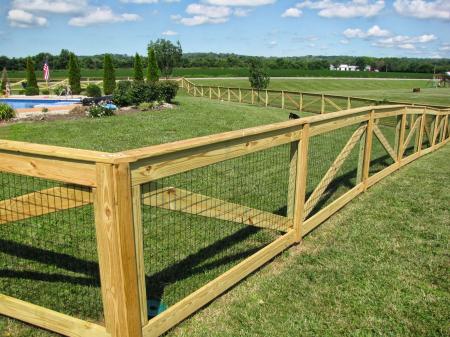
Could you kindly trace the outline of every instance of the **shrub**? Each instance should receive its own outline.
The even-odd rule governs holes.
[[[89,84],[86,88],[86,93],[88,97],[101,97],[102,95],[101,89],[98,85],[94,84]]]
[[[96,118],[112,116],[114,115],[114,111],[105,107],[98,105],[92,105],[87,112],[87,115],[92,118]]]
[[[44,95],[46,95],[50,94],[50,93],[49,89],[44,89],[40,92]]]
[[[81,73],[79,64],[78,59],[74,53],[70,53],[69,60],[69,70],[68,68],[69,76],[69,82],[72,93],[76,95],[80,94],[81,90],[81,86],[80,82],[81,78]]]
[[[154,48],[148,48],[148,60],[147,77],[147,81],[150,82],[157,82],[159,79],[159,70]]]
[[[115,72],[111,55],[107,54],[105,54],[104,59],[104,68],[103,83],[104,93],[107,95],[111,94],[114,92],[116,85],[116,81]]]
[[[137,53],[135,54],[134,67],[134,81],[143,81],[144,79],[143,67],[141,58],[139,54]]]
[[[26,96],[30,96],[39,95],[39,88],[31,86],[27,86],[25,90],[25,94]]]
[[[0,120],[8,120],[15,117],[15,111],[12,107],[7,104],[3,103],[0,103]]]
[[[137,105],[143,102],[151,102],[155,101],[159,99],[160,95],[157,84],[153,83],[148,83],[136,82],[131,85],[128,94],[131,104]]]
[[[144,102],[138,105],[139,110],[144,111],[149,111],[161,105],[160,102],[156,101],[152,102]]]
[[[45,107],[43,108],[42,109],[42,113],[46,113],[50,110],[49,109]]]
[[[31,87],[38,88],[37,80],[36,77],[35,73],[34,64],[30,56],[27,58],[26,67],[26,75],[27,73],[26,79],[27,87]]]
[[[131,82],[125,81],[119,81],[116,88],[114,91],[113,96],[113,101],[116,105],[121,106],[128,106],[132,104],[129,94],[129,91],[131,86]]]
[[[265,66],[261,60],[257,58],[253,58],[250,62],[249,67],[249,80],[251,87],[258,90],[265,89],[269,86],[270,81],[270,77],[267,70]]]
[[[1,83],[1,92],[4,92],[6,90],[6,86],[9,81],[7,72],[6,67],[4,67],[2,72]]]
[[[172,100],[177,94],[179,87],[177,82],[173,81],[163,81],[165,82],[160,82],[158,85],[159,89],[159,93],[160,99],[166,101],[164,102],[170,103]]]

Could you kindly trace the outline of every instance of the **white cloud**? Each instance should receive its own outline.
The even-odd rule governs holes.
[[[49,23],[46,18],[37,16],[33,14],[20,9],[13,9],[8,12],[7,18],[11,26],[21,28],[27,28],[39,26],[45,26]]]
[[[69,25],[80,27],[85,27],[85,26],[101,24],[114,23],[120,22],[135,21],[140,20],[140,16],[136,14],[125,13],[121,14],[117,14],[112,11],[109,7],[104,7],[100,8],[97,8],[89,12],[82,16],[75,17],[69,20]]]
[[[15,9],[24,10],[30,12],[44,12],[60,14],[78,13],[84,11],[88,5],[87,0],[12,0],[12,8]]]
[[[170,30],[168,30],[164,32],[163,31],[162,35],[167,36],[174,36],[178,35],[178,33],[174,31]]]
[[[443,43],[441,47],[439,47],[439,50],[442,51],[446,52],[450,52],[450,43]]]
[[[119,0],[123,3],[127,3],[142,4],[151,4],[158,3],[158,0]]]
[[[433,18],[438,19],[450,20],[450,0],[436,0],[432,1],[420,0],[395,0],[394,5],[395,10],[401,15],[425,19]]]
[[[391,34],[388,30],[382,29],[377,25],[374,25],[366,31],[364,31],[358,28],[354,29],[349,28],[344,31],[343,34],[348,38],[364,38],[381,37],[385,37],[390,35]]]
[[[194,3],[189,5],[186,9],[186,13],[190,15],[196,15],[203,16],[211,18],[221,18],[228,17],[230,16],[232,12],[230,8],[222,6],[208,6],[200,4],[196,4]]]
[[[244,17],[248,16],[248,14],[252,11],[248,9],[238,8],[233,11],[233,14],[238,17]]]
[[[270,48],[273,48],[277,46],[278,44],[278,42],[274,40],[273,40],[268,43],[268,44]]]
[[[414,44],[409,43],[405,43],[407,44],[401,44],[397,46],[402,49],[413,50],[417,48],[413,45]]]
[[[311,0],[305,0],[302,2],[297,4],[296,7],[301,9],[305,8],[317,10],[320,16],[329,18],[334,17],[340,18],[371,17],[376,16],[385,6],[385,0],[353,0],[344,2],[331,0],[321,0],[317,1]]]
[[[300,9],[296,8],[288,8],[281,16],[284,18],[289,17],[293,17],[297,18],[301,16],[302,15],[302,11]]]
[[[343,39],[339,41],[340,43],[346,45],[350,43],[350,41],[346,39]]]
[[[254,7],[272,4],[276,2],[276,0],[203,0],[203,2],[208,4],[220,6],[236,6],[243,7],[245,6]]]
[[[171,16],[172,20],[173,20],[178,23],[188,26],[195,26],[205,24],[215,24],[224,23],[228,21],[230,17],[220,18],[212,18],[205,16],[200,16],[202,15],[190,17],[182,17],[179,15],[173,15],[175,16]]]

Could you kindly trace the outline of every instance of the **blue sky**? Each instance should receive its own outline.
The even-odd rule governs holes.
[[[132,54],[136,52],[144,54],[148,42],[161,37],[180,41],[185,52],[223,52],[250,55],[277,56],[330,55],[404,56],[413,57],[450,57],[450,0],[240,0],[20,0],[0,0],[0,55],[15,56],[32,55],[43,51],[57,54],[63,47],[83,56],[107,52]]]

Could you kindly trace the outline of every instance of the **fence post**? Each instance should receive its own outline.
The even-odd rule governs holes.
[[[351,99],[350,95],[347,99],[347,108],[348,110],[351,109]]]
[[[228,102],[232,101],[231,100],[230,92],[230,88],[228,88],[228,94],[227,92],[228,98]]]
[[[399,144],[397,156],[398,156],[397,159],[398,163],[400,164],[403,157],[404,147],[404,140],[406,129],[407,120],[406,109],[408,108],[405,108],[402,113],[401,124],[400,129],[399,140]]]
[[[303,109],[303,93],[300,92],[299,107],[299,112],[301,113]]]
[[[370,165],[372,145],[373,131],[375,111],[373,109],[369,114],[369,119],[367,123],[367,127],[363,137],[361,138],[359,157],[357,176],[357,183],[363,183],[364,191],[367,190],[367,180],[369,176]]]
[[[239,103],[242,103],[242,92],[240,87],[239,90]]]
[[[286,108],[285,107],[285,95],[283,90],[282,93],[282,98],[281,96],[282,100],[282,109]]]
[[[212,97],[212,87],[209,87],[209,98],[211,101]]]
[[[266,88],[265,93],[265,105],[267,108],[269,101],[268,103],[269,98],[268,94],[268,90]]]
[[[302,238],[302,234],[301,231],[304,220],[305,203],[305,199],[307,179],[308,158],[309,136],[310,124],[305,124],[302,129],[301,139],[297,144],[296,168],[295,191],[295,203],[293,218],[293,224],[295,232],[295,241],[300,242]]]
[[[439,127],[440,120],[439,119],[439,115],[436,115],[435,119],[433,135],[432,143],[432,147],[435,147],[437,139],[437,135]]]
[[[116,165],[97,163],[97,188],[94,192],[94,205],[98,252],[102,294],[106,329],[113,337],[142,337],[142,331],[136,258],[130,173],[129,164],[120,164]]]
[[[219,86],[217,87],[218,91],[218,100],[222,99],[221,98],[220,86],[219,88]]]
[[[325,111],[325,98],[324,94],[322,94],[321,101],[321,113],[322,115]]]
[[[424,109],[424,111],[420,117],[418,118],[421,118],[419,129],[419,132],[417,132],[416,142],[415,147],[415,151],[416,151],[420,154],[422,150],[423,137],[425,122],[425,110],[427,109]]]
[[[442,142],[445,141],[448,136],[447,134],[448,128],[448,122],[449,116],[448,114],[443,118],[445,118],[444,127],[441,140]]]
[[[204,97],[204,88],[205,87],[201,86],[201,96]]]

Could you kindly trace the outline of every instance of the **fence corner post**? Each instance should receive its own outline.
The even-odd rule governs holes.
[[[362,139],[360,147],[360,156],[358,166],[357,179],[357,183],[362,183],[365,191],[367,190],[367,180],[369,177],[370,165],[372,148],[373,130],[374,125],[375,121],[375,111],[371,110],[369,114],[369,119],[367,123],[367,127],[365,133],[365,137]]]
[[[130,169],[128,163],[118,164],[109,164],[97,163],[97,187],[94,193],[94,208],[101,284],[106,330],[114,337],[142,337],[142,327],[138,283],[134,230]]]

